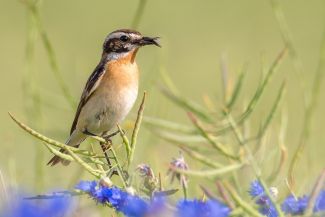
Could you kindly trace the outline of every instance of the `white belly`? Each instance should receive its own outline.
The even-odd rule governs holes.
[[[133,106],[136,100],[138,92],[138,88],[136,84],[134,86],[121,89],[118,91],[103,89],[92,96],[81,111],[80,118],[78,122],[77,128],[81,130],[86,130],[91,133],[98,135],[102,135],[102,134],[111,130],[124,119],[129,112]]]

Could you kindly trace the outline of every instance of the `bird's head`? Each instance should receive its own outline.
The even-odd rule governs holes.
[[[140,47],[147,45],[155,45],[159,47],[160,47],[160,45],[158,41],[159,37],[145,37],[139,32],[134,30],[126,29],[120,29],[122,30],[117,30],[109,34],[106,38],[103,45],[103,52],[108,58],[113,59],[117,59],[121,57],[125,56],[131,52],[137,51]]]

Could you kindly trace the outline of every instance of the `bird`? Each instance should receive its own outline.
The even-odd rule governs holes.
[[[148,45],[154,45],[160,47],[159,41],[159,37],[146,37],[136,30],[126,29],[120,29],[110,33],[105,39],[103,45],[103,49],[101,58],[98,64],[88,79],[81,96],[71,128],[70,135],[65,143],[66,145],[78,148],[81,143],[89,136],[105,136],[126,117],[135,103],[138,93],[138,89],[139,71],[138,66],[135,60],[139,48]],[[47,164],[53,166],[61,162],[64,165],[68,165],[70,161],[63,159],[58,156],[54,156]],[[65,149],[61,149],[60,153],[66,153]]]

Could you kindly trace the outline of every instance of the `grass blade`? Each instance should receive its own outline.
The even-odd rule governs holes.
[[[182,133],[191,134],[195,134],[195,132],[197,132],[193,127],[189,127],[189,126],[162,119],[157,118],[153,117],[144,116],[142,122],[149,127],[156,127],[172,131]]]
[[[307,106],[303,123],[303,127],[301,135],[298,146],[295,152],[289,167],[288,176],[289,184],[291,185],[291,189],[294,185],[294,179],[293,174],[298,161],[304,150],[306,142],[308,139],[310,135],[310,131],[312,119],[313,116],[316,108],[318,104],[318,101],[320,92],[320,88],[322,83],[324,79],[325,65],[325,33],[323,36],[322,45],[320,51],[320,57],[316,73],[313,81],[311,95],[311,99]]]
[[[246,74],[247,68],[247,66],[245,65],[242,70],[236,83],[235,87],[231,96],[226,105],[227,109],[227,110],[231,110],[237,99],[242,88],[243,81]]]
[[[216,142],[212,137],[212,136],[207,133],[203,128],[197,119],[192,113],[188,113],[188,115],[192,122],[197,128],[202,136],[211,144],[213,148],[217,149],[220,153],[227,157],[231,158],[232,159],[238,160],[239,158],[233,154],[223,146],[223,144]]]
[[[208,112],[203,108],[199,105],[174,93],[173,93],[166,88],[163,88],[162,86],[161,90],[164,95],[173,102],[184,109],[193,113],[199,117],[201,119],[207,122],[212,122],[212,120],[208,114],[207,114]]]
[[[187,111],[189,111],[195,114],[201,119],[207,122],[212,122],[213,120],[208,114],[207,110],[202,107],[198,104],[191,101],[181,96],[169,76],[164,72],[162,72],[162,77],[167,88],[166,87],[162,87],[160,88],[162,92],[167,98]]]
[[[265,121],[262,125],[257,137],[262,137],[266,131],[272,120],[275,115],[276,112],[282,99],[285,88],[285,83],[282,83],[282,84],[278,92],[277,96],[269,113]]]
[[[237,204],[239,206],[243,208],[249,215],[249,216],[256,217],[264,217],[260,213],[249,204],[244,201],[233,188],[228,182],[224,182],[226,183],[223,183],[225,187],[228,191],[233,199]]]
[[[201,143],[206,141],[206,139],[199,135],[192,135],[180,134],[168,131],[158,130],[152,130],[153,133],[159,137],[168,141],[175,143]],[[215,140],[216,138],[217,137],[211,136],[211,139]]]
[[[134,154],[136,142],[137,141],[137,137],[140,127],[143,115],[145,101],[146,99],[146,92],[144,92],[143,96],[142,101],[138,110],[138,112],[135,124],[132,135],[131,140],[131,145],[130,143],[131,150],[130,155],[128,161],[128,166],[132,162]]]
[[[236,122],[239,125],[243,123],[252,113],[255,109],[257,104],[265,90],[267,85],[269,82],[272,76],[280,64],[283,60],[287,50],[285,47],[278,55],[274,61],[271,65],[265,77],[262,81],[262,82],[258,87],[254,94],[253,98],[252,98],[244,111],[239,117]],[[215,134],[219,135],[231,129],[231,126],[228,124],[221,129],[217,130]]]
[[[305,213],[304,217],[308,217],[312,216],[315,203],[320,192],[324,187],[325,181],[325,168],[324,168],[315,185],[314,186],[309,200],[308,203]]]
[[[242,122],[252,113],[265,90],[266,87],[270,80],[270,79],[282,61],[287,51],[287,50],[285,47],[279,54],[275,60],[272,64],[267,73],[265,77],[260,85],[257,89],[253,97],[249,103],[246,109],[242,115],[240,117],[238,121],[238,123],[241,123]]]
[[[143,16],[145,7],[147,2],[147,0],[140,0],[133,20],[131,26],[133,29],[137,29],[139,26],[141,20]]]
[[[198,152],[188,148],[183,145],[179,145],[180,148],[191,157],[196,160],[204,164],[213,168],[222,168],[223,166],[222,164],[218,163],[211,159],[207,158],[207,156],[203,155]]]
[[[27,7],[30,11],[33,16],[39,33],[49,60],[50,66],[52,69],[52,71],[57,82],[64,96],[73,109],[76,105],[74,98],[71,94],[67,85],[59,69],[56,56],[52,45],[47,34],[42,25],[41,18],[39,12],[39,10],[37,4],[30,1],[23,1],[25,2]]]
[[[244,164],[242,163],[240,164],[235,164],[212,170],[199,171],[191,170],[183,170],[175,167],[171,167],[171,170],[173,170],[179,173],[181,173],[187,175],[201,177],[217,177],[233,171],[240,169]]]
[[[21,122],[16,119],[13,115],[9,113],[10,117],[14,120],[14,122],[20,126],[20,127],[31,135],[44,142],[50,144],[54,146],[59,147],[67,151],[71,156],[77,162],[83,167],[90,173],[96,177],[99,178],[102,175],[92,168],[87,164],[72,151],[77,149],[72,147],[64,144],[51,139],[41,134],[30,128]]]

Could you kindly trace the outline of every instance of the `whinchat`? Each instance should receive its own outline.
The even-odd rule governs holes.
[[[93,135],[102,136],[106,135],[119,123],[124,119],[131,109],[137,98],[138,90],[139,71],[135,59],[138,49],[143,46],[148,45],[153,45],[160,46],[158,42],[158,37],[145,37],[136,31],[128,29],[121,29],[110,33],[106,38],[103,45],[103,50],[101,60],[89,78],[86,84],[81,97],[70,132],[70,136],[66,142],[67,145],[77,147],[89,136]],[[68,165],[69,161],[62,159],[55,155],[48,163],[53,166],[60,162],[64,165]],[[61,149],[60,151],[64,153],[65,151]]]

